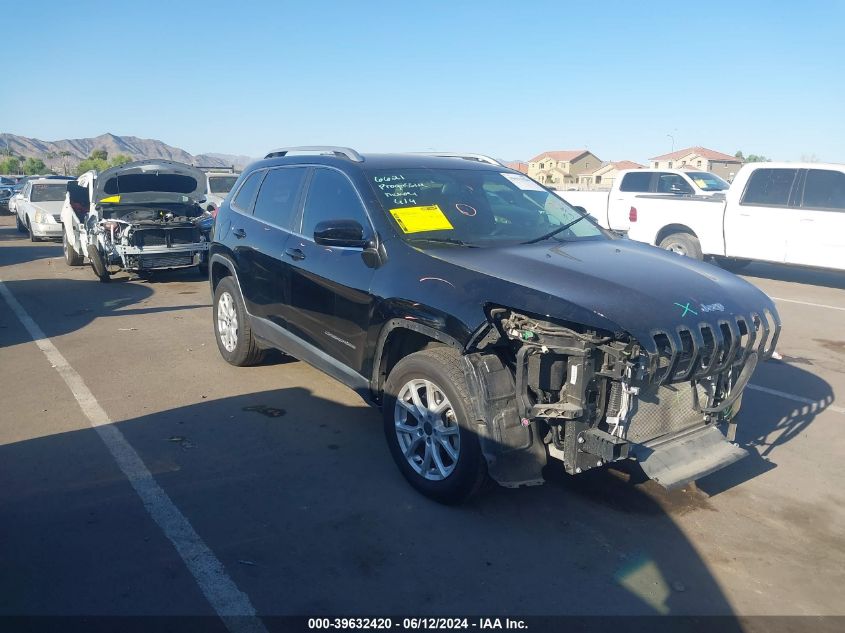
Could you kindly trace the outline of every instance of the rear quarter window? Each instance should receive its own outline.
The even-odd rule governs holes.
[[[778,168],[763,168],[755,171],[750,177],[742,198],[740,204],[747,205],[780,206],[788,206],[789,199],[791,190],[797,174],[798,169]]]
[[[647,172],[645,173],[631,172],[624,176],[620,185],[620,191],[629,192],[647,192],[649,191],[652,174]]]
[[[807,173],[804,189],[802,207],[807,208],[832,209],[845,211],[845,173],[832,170],[810,169]]]
[[[250,212],[263,177],[265,172],[261,169],[250,174],[243,183],[232,201],[231,206],[240,211],[245,212]]]

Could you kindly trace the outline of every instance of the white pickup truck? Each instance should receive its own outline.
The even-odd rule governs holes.
[[[814,163],[747,163],[739,171],[724,198],[669,198],[641,194],[630,204],[628,237],[698,259],[708,256],[721,257],[728,268],[737,268],[754,260],[845,270],[845,165]]]
[[[650,195],[672,197],[689,196],[720,197],[731,185],[719,177],[709,172],[668,169],[636,169],[620,171],[609,191],[557,191],[556,194],[571,205],[582,207],[597,220],[602,227],[621,232],[627,231],[630,227],[629,212],[637,196]]]

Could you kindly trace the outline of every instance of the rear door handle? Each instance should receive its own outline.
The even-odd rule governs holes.
[[[285,254],[295,261],[299,261],[305,259],[305,255],[301,249],[297,248],[289,248],[285,250]]]
[[[244,229],[240,228],[236,228],[234,229],[233,230],[233,234],[236,238],[241,239],[246,237],[246,232]]]

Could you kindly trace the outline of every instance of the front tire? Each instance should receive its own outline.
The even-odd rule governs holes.
[[[72,267],[82,265],[84,262],[84,257],[80,255],[73,246],[69,243],[66,232],[63,232],[63,247],[64,257],[67,265]]]
[[[659,244],[660,248],[671,251],[677,254],[689,257],[700,261],[704,259],[700,243],[697,237],[688,233],[678,232],[670,235],[664,238]]]
[[[236,366],[248,366],[258,364],[264,356],[264,350],[259,347],[252,332],[244,304],[237,286],[231,277],[224,277],[219,283],[214,292],[213,321],[215,328],[215,337],[221,356],[229,363]]]
[[[27,227],[21,222],[20,217],[17,213],[15,213],[16,225],[18,232],[23,234],[27,233]]]
[[[391,372],[385,384],[382,408],[385,436],[392,456],[403,476],[420,493],[440,503],[457,504],[464,502],[479,490],[486,477],[486,465],[476,431],[471,428],[471,400],[459,353],[448,347],[436,347],[414,353],[398,362]]]
[[[35,243],[40,241],[40,238],[36,237],[33,232],[30,223],[27,219],[27,223],[26,227],[29,234],[30,240],[31,242]]]

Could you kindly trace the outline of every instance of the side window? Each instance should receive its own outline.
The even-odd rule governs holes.
[[[359,221],[365,230],[365,234],[370,232],[370,224],[365,211],[355,190],[346,177],[339,172],[328,169],[316,169],[310,184],[303,212],[302,227],[302,234],[312,240],[316,225],[322,221],[337,219],[347,219]]]
[[[232,201],[231,205],[238,210],[245,212],[249,212],[255,199],[262,178],[265,172],[262,170],[258,170],[249,175]]]
[[[786,169],[762,168],[755,171],[751,176],[742,197],[740,204],[750,205],[787,206],[791,189],[797,173],[797,169]]]
[[[658,177],[657,192],[662,193],[685,194],[693,194],[693,189],[680,175],[674,174],[660,174]]]
[[[291,224],[296,211],[296,205],[303,180],[306,172],[306,168],[300,167],[290,167],[270,170],[262,184],[255,203],[253,214],[256,218],[273,224],[286,229],[291,228]]]
[[[807,172],[805,183],[802,207],[845,210],[845,173],[831,170],[811,169]]]
[[[648,172],[630,172],[624,176],[620,186],[620,191],[629,192],[640,192],[644,193],[649,191],[649,188],[652,174]]]

